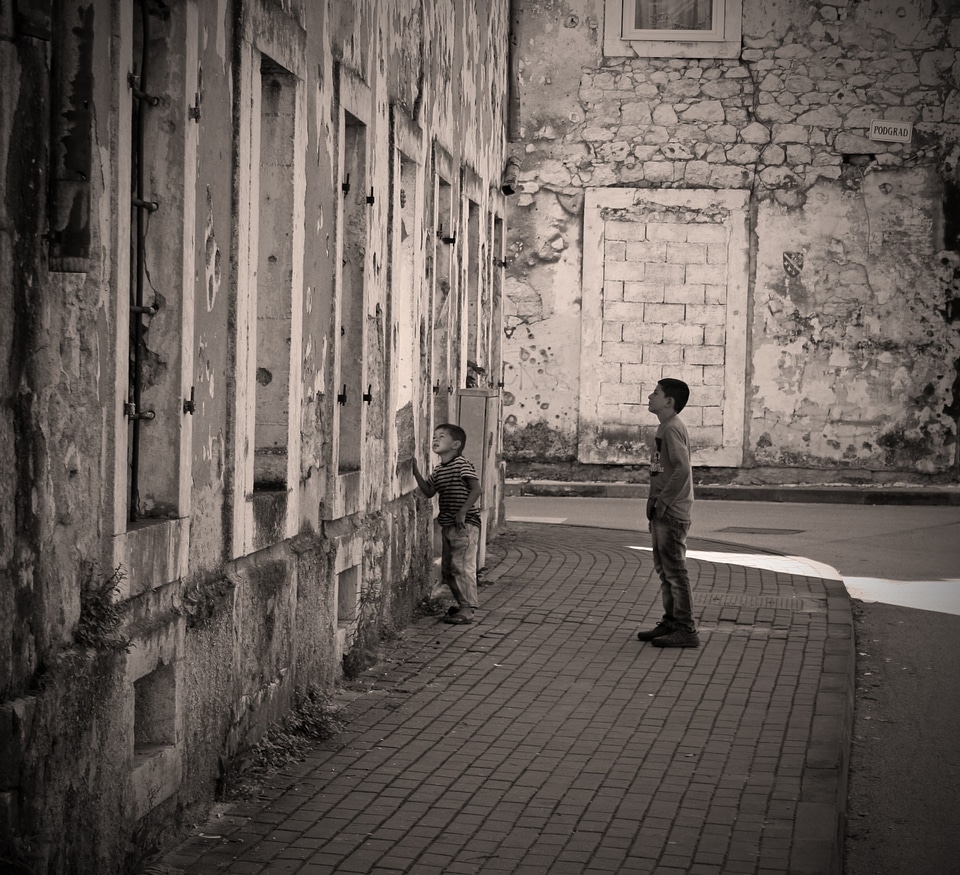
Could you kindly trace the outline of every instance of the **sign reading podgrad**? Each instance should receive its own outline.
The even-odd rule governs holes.
[[[910,143],[912,136],[913,122],[874,120],[871,125],[869,137],[873,140],[877,141]]]

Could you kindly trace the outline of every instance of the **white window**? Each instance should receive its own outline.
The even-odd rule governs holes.
[[[624,0],[622,34],[627,39],[710,40],[723,40],[723,0]]]
[[[742,0],[605,0],[604,52],[610,56],[695,58],[722,58],[737,57],[740,53]]]

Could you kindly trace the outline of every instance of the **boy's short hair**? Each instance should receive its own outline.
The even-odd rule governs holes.
[[[662,387],[664,396],[674,400],[674,411],[679,414],[686,405],[690,394],[689,386],[682,380],[671,378],[664,378],[657,382]]]
[[[459,449],[461,454],[465,446],[467,438],[466,433],[463,428],[458,425],[450,423],[443,423],[436,426],[434,431],[445,431],[454,441],[459,441],[460,445]]]

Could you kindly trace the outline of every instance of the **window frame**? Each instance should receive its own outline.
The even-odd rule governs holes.
[[[724,0],[711,0],[713,11],[713,27],[709,30],[655,29],[637,29],[628,26],[629,21],[634,20],[636,7],[642,0],[623,0],[622,9],[621,38],[631,41],[709,41],[714,42],[724,40],[725,4]]]
[[[164,130],[172,119],[172,129],[157,142],[151,142],[151,160],[144,165],[149,185],[147,197],[164,197],[150,240],[152,244],[162,234],[180,259],[167,261],[151,280],[167,292],[167,305],[159,312],[154,336],[161,338],[169,377],[153,388],[143,408],[157,407],[154,438],[167,446],[163,462],[150,458],[161,470],[149,485],[164,497],[166,513],[130,516],[132,501],[128,462],[132,438],[128,413],[130,366],[128,339],[132,319],[141,315],[131,313],[131,247],[136,245],[133,216],[124,192],[133,193],[134,167],[131,150],[136,136],[133,123],[133,89],[127,73],[134,71],[135,17],[132,4],[122,4],[113,22],[112,39],[116,42],[117,60],[112,70],[116,109],[112,117],[115,162],[112,183],[120,199],[112,241],[116,253],[110,273],[114,309],[113,353],[113,421],[109,439],[112,452],[112,500],[109,512],[111,543],[107,553],[108,568],[125,570],[117,591],[121,599],[135,597],[186,575],[188,564],[192,502],[193,417],[182,404],[192,396],[194,361],[195,249],[198,126],[181,122],[199,87],[199,32],[197,0],[184,0],[171,5],[174,11],[156,43],[157,51],[166,51],[168,79],[146,82],[148,90],[162,93],[175,82],[165,101],[156,106],[153,123]],[[151,456],[146,441],[140,451]],[[161,171],[156,181],[151,174]]]
[[[264,529],[258,525],[253,503],[269,493],[255,491],[256,402],[258,269],[257,260],[263,239],[259,236],[262,62],[265,57],[291,75],[290,87],[295,88],[293,133],[295,193],[293,197],[291,275],[289,286],[291,321],[287,438],[286,491],[273,494],[285,496],[285,503],[272,536],[291,538],[299,531],[301,490],[298,486],[301,461],[300,413],[303,397],[301,374],[303,355],[303,310],[305,225],[303,183],[307,136],[307,100],[304,32],[287,16],[275,16],[269,29],[262,24],[268,14],[267,4],[261,0],[245,5],[238,37],[240,51],[236,130],[238,154],[236,181],[238,222],[232,257],[236,259],[236,283],[233,337],[237,356],[232,402],[236,419],[231,436],[234,465],[230,559],[240,558],[261,549]]]
[[[714,27],[711,32],[688,31],[635,31],[625,35],[625,23],[632,18],[637,0],[605,0],[604,55],[614,57],[675,58],[706,59],[711,58],[738,58],[742,48],[742,0],[714,0]]]

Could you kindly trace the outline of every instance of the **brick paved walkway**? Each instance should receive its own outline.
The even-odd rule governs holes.
[[[436,875],[597,873],[823,875],[840,872],[854,677],[853,628],[849,602],[841,583],[719,563],[691,561],[702,643],[699,649],[663,650],[636,641],[635,629],[659,618],[659,587],[652,567],[647,534],[513,522],[488,555],[478,623],[457,628],[430,618],[417,621],[363,679],[364,691],[346,709],[347,727],[339,738],[318,746],[305,762],[273,778],[259,800],[237,804],[203,826],[150,872],[247,875],[354,873]]]

